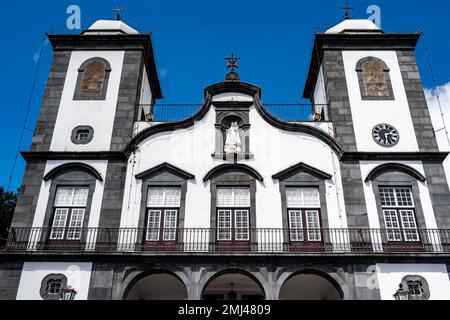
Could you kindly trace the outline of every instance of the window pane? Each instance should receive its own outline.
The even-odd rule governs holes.
[[[177,211],[175,210],[165,210],[164,217],[164,223],[163,240],[166,241],[174,241],[176,238],[177,217]]]
[[[396,191],[397,201],[398,206],[403,207],[409,207],[414,206],[414,204],[412,198],[412,193],[410,188],[396,188],[395,191]]]
[[[219,210],[218,213],[218,218],[217,222],[218,230],[218,240],[221,241],[230,241],[231,239],[231,211],[229,210]]]
[[[148,214],[146,240],[149,241],[159,241],[160,223],[161,215],[161,211],[150,210]]]
[[[306,218],[308,233],[308,241],[321,241],[320,222],[319,216],[319,212],[317,211],[306,211]]]
[[[233,189],[231,188],[218,188],[217,191],[217,206],[220,207],[232,207],[233,205]]]
[[[287,206],[293,208],[303,207],[302,193],[302,189],[300,188],[287,188],[286,191],[287,202]]]
[[[289,219],[290,237],[291,241],[304,241],[303,234],[302,215],[302,211],[289,211]]]
[[[402,225],[404,230],[405,241],[419,241],[419,237],[417,229],[417,225],[415,219],[414,212],[411,210],[401,210],[400,213],[402,221]]]
[[[250,207],[250,192],[249,188],[237,188],[233,189],[234,193],[234,206],[237,207]]]
[[[164,206],[164,189],[162,188],[149,188],[148,191],[147,206],[150,207],[160,207]]]
[[[87,204],[87,202],[89,190],[88,188],[74,188],[74,193],[72,205],[75,206],[81,206],[85,207]]]
[[[401,241],[400,227],[397,215],[397,212],[394,210],[383,210],[384,217],[385,223],[387,229],[387,236],[389,241]]]
[[[291,208],[320,208],[320,196],[318,188],[287,188],[286,191],[287,202],[287,206]]]
[[[165,193],[165,201],[164,205],[167,207],[179,207],[180,205],[181,192],[180,188],[166,188],[164,189]]]
[[[55,206],[75,206],[84,207],[87,205],[87,201],[89,192],[89,189],[85,187],[58,187],[55,197]]]
[[[302,191],[303,191],[304,205],[306,207],[312,208],[319,207],[320,207],[320,199],[319,190],[316,188],[303,188]]]
[[[51,232],[50,239],[55,240],[61,240],[64,238],[66,223],[67,221],[68,209],[56,209],[55,212],[52,228]]]
[[[67,239],[72,240],[80,240],[81,238],[81,232],[83,224],[85,209],[73,209],[72,212],[69,224]]]
[[[72,201],[74,188],[70,187],[59,187],[57,190],[55,198],[55,206],[68,206],[72,205]]]
[[[380,199],[382,207],[383,206],[394,206],[396,205],[394,188],[379,188]]]
[[[242,241],[249,240],[249,218],[248,211],[246,210],[237,210],[235,213],[235,239],[239,241]]]

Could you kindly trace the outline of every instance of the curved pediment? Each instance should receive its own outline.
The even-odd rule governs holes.
[[[205,96],[204,103],[198,112],[194,115],[184,120],[176,122],[171,122],[159,124],[148,128],[142,131],[132,138],[125,148],[125,152],[129,155],[139,144],[149,137],[158,133],[174,131],[180,129],[185,129],[190,127],[204,118],[210,109],[212,104],[220,103],[222,105],[228,102],[213,102],[213,97],[220,94],[235,92],[251,96],[254,102],[253,104],[260,116],[269,124],[277,128],[285,131],[303,133],[314,136],[325,143],[331,148],[341,157],[343,149],[332,137],[323,131],[315,127],[300,123],[295,123],[283,121],[272,115],[264,107],[261,98],[261,89],[253,85],[241,82],[221,82],[205,88]],[[236,101],[229,101],[230,104],[236,104]]]
[[[44,176],[43,180],[46,181],[50,180],[58,176],[67,172],[74,171],[80,171],[85,172],[89,174],[99,181],[103,181],[101,174],[94,168],[91,166],[87,164],[83,163],[66,163],[55,168],[50,171]]]
[[[242,164],[224,164],[214,168],[207,173],[204,178],[203,181],[207,181],[213,179],[218,176],[229,173],[244,173],[248,175],[257,180],[262,181],[264,180],[261,174],[257,171],[249,166]]]
[[[419,172],[415,169],[403,164],[395,163],[388,163],[379,166],[372,170],[368,175],[365,180],[365,182],[368,182],[377,179],[380,175],[391,172],[400,172],[408,175],[419,181],[424,182],[428,179]]]

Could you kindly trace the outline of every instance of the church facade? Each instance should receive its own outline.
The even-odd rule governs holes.
[[[311,101],[307,118],[285,121],[271,113],[262,101],[261,89],[240,80],[235,56],[229,59],[230,71],[224,81],[204,88],[204,105],[186,118],[175,122],[155,118],[155,101],[162,98],[150,36],[136,31],[121,21],[100,20],[80,35],[48,35],[55,52],[30,152],[22,152],[27,165],[10,233],[0,253],[0,299],[61,299],[63,291],[73,290],[76,300],[113,299],[295,300],[300,299],[387,300],[402,297],[418,300],[450,299],[450,192],[442,164],[449,153],[439,151],[424,95],[414,51],[420,36],[416,34],[388,34],[367,20],[346,20],[326,32],[316,34],[303,96]]]

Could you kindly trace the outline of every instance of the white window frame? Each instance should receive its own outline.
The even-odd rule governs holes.
[[[147,191],[147,207],[150,208],[177,208],[179,209],[181,205],[181,191],[182,193],[181,187],[173,186],[175,187],[154,187],[150,186]],[[150,191],[153,190],[162,190],[163,192],[163,197],[162,204],[151,204],[149,203],[150,197]],[[178,192],[178,203],[175,205],[166,203],[167,197],[167,191],[169,190],[177,190]]]
[[[290,210],[288,211],[289,221],[289,225],[290,241],[293,242],[302,242],[304,241],[303,222],[303,215],[302,210]],[[294,218],[296,219],[295,224],[299,224],[299,227],[294,227],[293,224],[294,226],[293,215],[299,215]]]
[[[178,216],[178,210],[170,209],[168,210],[164,210],[164,219],[163,224],[164,222],[163,229],[163,241],[175,241],[176,239],[177,222]],[[174,221],[169,221],[174,223],[174,225],[168,225],[168,213],[169,214],[173,213],[175,214]]]
[[[320,197],[320,189],[317,187],[299,187],[289,186],[287,187],[286,188],[286,205],[288,209],[299,209],[303,208],[308,209],[319,209],[321,208]],[[313,189],[317,191],[317,203],[313,205],[309,205],[305,204],[305,191],[307,190],[311,190]],[[296,189],[300,191],[300,193],[301,203],[297,205],[292,205],[290,204],[289,195],[289,191],[293,190]]]
[[[234,230],[235,232],[235,241],[248,241],[250,240],[249,236],[250,224],[249,210],[234,210],[235,226]],[[245,215],[245,222],[247,226],[238,228],[238,213],[244,213]]]
[[[217,232],[218,230],[217,237],[218,241],[231,241],[232,239],[232,210],[226,209],[218,209],[217,214]],[[228,214],[227,220],[229,223],[229,227],[227,227],[221,226],[220,215],[222,214]]]
[[[320,242],[322,241],[321,232],[321,226],[320,215],[318,210],[305,210],[306,230],[307,228],[308,240],[310,242]],[[316,221],[316,222],[319,226],[318,228],[316,227],[311,227],[310,222],[308,218],[309,214],[314,214]]]
[[[50,236],[50,240],[64,240],[65,235],[65,231],[67,223],[67,219],[69,214],[69,208],[56,208],[55,211],[53,219],[52,227]],[[55,224],[60,224],[61,220],[62,219],[57,219],[59,213],[57,212],[65,212],[64,215],[64,221],[63,226],[57,225]]]
[[[410,186],[400,187],[386,187],[383,186],[379,187],[380,201],[381,202],[381,196],[380,189],[387,189],[393,191],[395,205],[384,205],[381,203],[384,223],[387,230],[387,237],[389,242],[420,242],[420,238],[418,230],[418,226],[415,215],[415,204],[412,189]],[[409,194],[411,201],[411,205],[400,205],[397,194],[397,190],[409,190]],[[386,218],[386,213],[389,213],[392,221],[392,215],[395,215],[396,226],[388,226]],[[406,220],[403,215],[403,212],[411,213],[412,221],[404,221]],[[413,223],[415,227],[405,227],[405,224]]]
[[[151,242],[155,242],[159,241],[160,237],[161,221],[161,217],[162,211],[160,210],[148,209],[147,221],[146,236],[146,241]],[[157,213],[158,219],[158,224],[157,228],[155,227],[150,227],[149,228],[151,215],[153,213]],[[156,237],[151,237],[156,234]]]
[[[217,193],[216,206],[219,208],[223,207],[228,208],[247,208],[251,206],[251,191],[249,187],[217,187],[216,192]],[[219,203],[219,196],[218,194],[219,190],[230,190],[232,191],[231,196],[232,196],[232,200],[230,205],[223,205]],[[248,203],[244,204],[245,205],[237,204],[236,203],[236,190],[247,190],[248,192]]]

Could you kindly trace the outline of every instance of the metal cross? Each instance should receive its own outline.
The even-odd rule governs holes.
[[[240,57],[235,57],[233,52],[231,55],[231,57],[226,57],[225,60],[227,60],[227,64],[226,67],[229,68],[230,68],[230,72],[235,72],[235,68],[238,69],[238,60],[240,60]]]
[[[113,11],[117,14],[116,15],[115,19],[118,21],[122,20],[121,19],[121,17],[120,13],[124,11],[125,11],[125,10],[119,7],[115,7],[117,8],[113,8],[112,11]]]
[[[345,10],[346,11],[345,13],[345,17],[344,15],[345,20],[351,19],[350,14],[350,10],[354,10],[355,8],[348,5],[348,2],[346,2],[346,6],[344,7],[340,7],[341,10]]]

